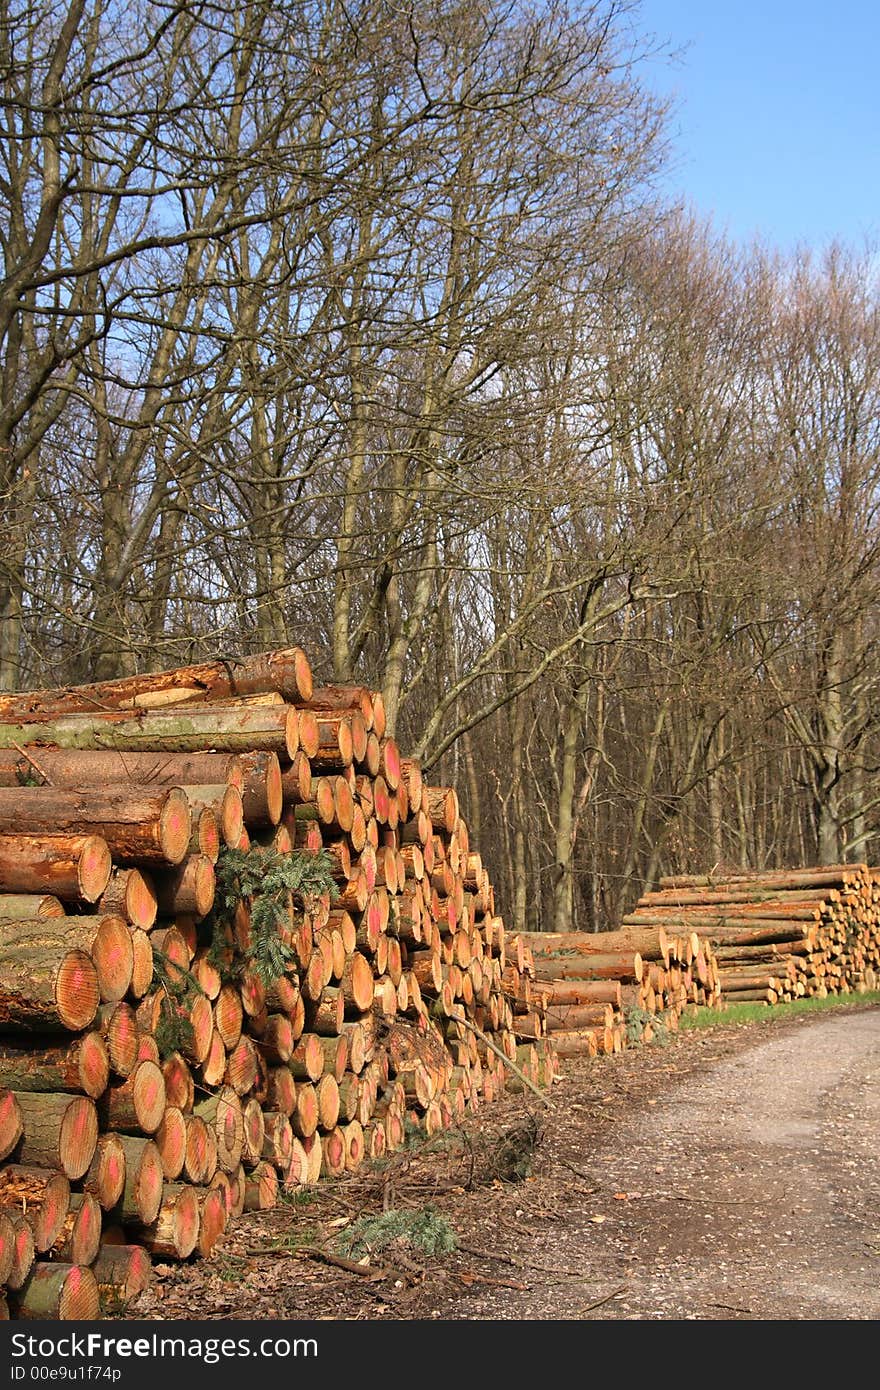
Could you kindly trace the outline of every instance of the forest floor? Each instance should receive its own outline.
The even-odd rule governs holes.
[[[236,1220],[207,1262],[158,1266],[156,1282],[129,1307],[129,1318],[458,1319],[872,1319],[880,1314],[880,1008],[854,1006],[819,1015],[680,1033],[667,1043],[588,1062],[567,1062],[547,1109],[532,1097],[511,1096],[468,1117],[466,1125],[406,1149],[344,1180],[327,1183],[268,1212]],[[413,1222],[436,1235],[455,1231],[456,1250],[428,1256],[402,1234],[383,1249],[377,1233]],[[368,1262],[353,1270],[325,1262],[324,1252],[345,1251],[342,1240],[360,1231],[373,1246]]]

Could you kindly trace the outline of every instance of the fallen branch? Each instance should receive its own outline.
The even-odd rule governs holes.
[[[477,1037],[502,1060],[502,1061],[538,1099],[546,1108],[552,1108],[550,1101],[540,1090],[523,1072],[480,1028],[464,1015],[463,1010],[461,1017],[456,1019],[472,1030]]]

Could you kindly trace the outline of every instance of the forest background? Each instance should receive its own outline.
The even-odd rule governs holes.
[[[440,781],[453,780],[513,928],[607,928],[663,872],[878,858],[880,795],[878,588],[880,584],[880,307],[874,255],[837,245],[817,254],[730,242],[669,197],[670,112],[644,75],[655,48],[636,5],[478,0],[288,0],[215,4],[186,0],[0,0],[0,690],[81,681],[295,643],[307,649],[319,681],[359,681],[383,690],[391,731]]]

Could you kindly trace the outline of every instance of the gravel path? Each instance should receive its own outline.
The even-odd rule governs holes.
[[[742,1319],[872,1319],[880,1314],[880,1009],[807,1025],[770,1039],[764,1032],[735,1056],[693,1071],[621,1117],[601,1147],[578,1159],[576,1103],[565,1123],[571,1140],[563,1152],[567,1161],[589,1169],[588,1180],[570,1200],[565,1219],[516,1241],[517,1263],[568,1271],[557,1278],[526,1273],[530,1289],[463,1300],[454,1316],[483,1318]]]

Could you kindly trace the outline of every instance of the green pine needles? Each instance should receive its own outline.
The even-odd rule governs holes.
[[[289,970],[296,958],[294,950],[285,938],[291,924],[291,905],[299,902],[307,905],[327,892],[333,901],[339,894],[332,876],[330,860],[325,853],[311,854],[284,853],[268,848],[255,847],[245,851],[223,848],[216,866],[216,887],[213,914],[213,946],[218,959],[226,953],[226,933],[241,899],[251,900],[250,940],[242,965],[268,987]]]
[[[203,993],[196,979],[190,972],[171,962],[162,954],[154,950],[152,990],[163,993],[159,1015],[154,1032],[154,1040],[162,1060],[166,1060],[176,1052],[189,1053],[194,1045],[193,1027],[187,1015],[194,994]]]

